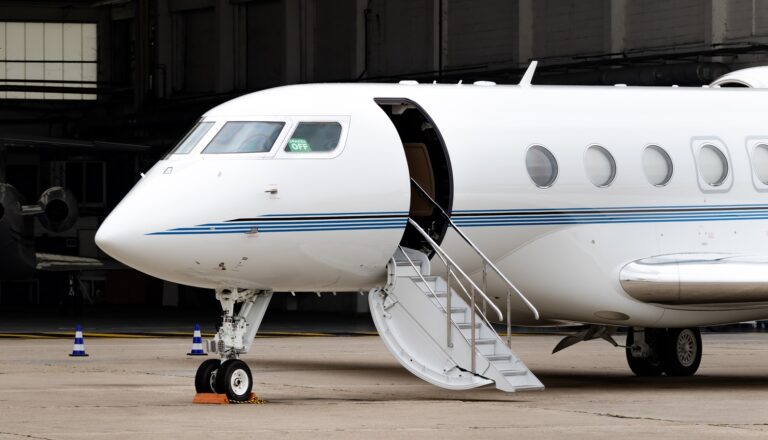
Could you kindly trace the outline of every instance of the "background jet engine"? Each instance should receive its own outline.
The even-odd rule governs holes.
[[[77,220],[79,214],[77,201],[70,190],[60,187],[52,187],[43,192],[38,203],[41,210],[38,218],[43,227],[53,232],[63,232],[71,228]]]

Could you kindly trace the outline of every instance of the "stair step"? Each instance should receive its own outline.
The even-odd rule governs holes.
[[[463,313],[468,309],[465,307],[452,307],[451,309],[451,313]]]
[[[492,362],[495,361],[511,361],[512,359],[512,355],[506,354],[496,354],[492,355],[488,355],[486,356],[487,360]]]
[[[476,340],[476,345],[488,345],[495,344],[496,340],[493,338],[479,338],[477,339]]]
[[[499,373],[506,377],[517,376],[522,376],[527,374],[528,370],[511,369],[509,370],[499,370]]]
[[[458,323],[457,325],[459,329],[470,329],[472,328],[472,324],[470,323]],[[481,323],[477,322],[474,327],[478,329],[481,327]]]
[[[410,279],[417,282],[422,282],[424,281],[431,282],[435,281],[439,278],[435,276],[425,275],[424,275],[422,281],[422,277],[418,276],[409,276]]]

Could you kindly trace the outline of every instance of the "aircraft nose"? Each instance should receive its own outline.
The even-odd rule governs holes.
[[[100,249],[108,255],[114,257],[115,252],[119,238],[116,235],[116,233],[109,216],[99,228],[95,236],[95,243]]]
[[[132,266],[128,253],[131,241],[136,239],[131,230],[130,224],[127,224],[115,209],[107,218],[98,229],[95,237],[95,241],[98,247],[109,256],[127,265]]]
[[[175,269],[173,255],[169,255],[168,249],[159,248],[148,238],[147,234],[155,226],[153,221],[145,214],[140,205],[131,200],[130,203],[121,203],[107,218],[98,229],[94,240],[101,250],[114,259],[132,268],[156,277],[164,279],[169,279],[169,272]]]

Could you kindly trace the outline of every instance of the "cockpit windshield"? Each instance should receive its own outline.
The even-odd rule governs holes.
[[[200,119],[192,128],[166,156],[167,157],[174,154],[187,154],[193,150],[194,148],[205,135],[213,126],[215,122],[204,122]]]
[[[285,124],[284,122],[249,121],[247,122],[227,122],[224,126],[215,136],[203,151],[203,154],[246,153],[262,153],[269,152],[279,136]]]

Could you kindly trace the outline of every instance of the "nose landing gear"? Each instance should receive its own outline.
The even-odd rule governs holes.
[[[253,385],[252,374],[246,363],[239,359],[240,355],[248,352],[255,337],[272,295],[272,291],[259,291],[232,289],[216,290],[216,296],[222,306],[222,324],[214,338],[207,342],[209,353],[219,353],[222,360],[210,359],[205,361],[199,366],[195,378],[195,388],[198,393],[214,393],[225,394],[229,400],[244,402],[250,398]],[[237,314],[234,313],[235,305],[241,303]]]

